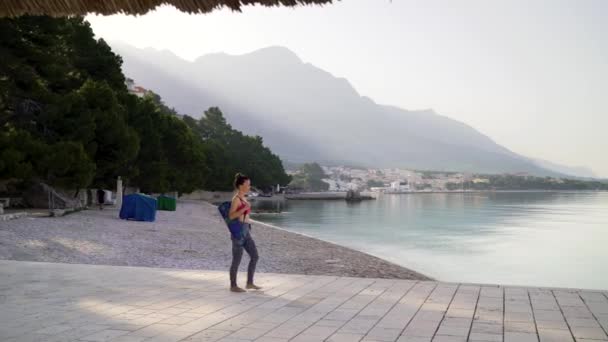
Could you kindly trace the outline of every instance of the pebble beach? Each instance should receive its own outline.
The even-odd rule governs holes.
[[[11,260],[103,265],[156,267],[186,269],[228,270],[231,260],[231,243],[227,229],[215,206],[205,201],[180,201],[176,211],[158,211],[155,223],[119,220],[117,209],[109,208],[103,211],[91,209],[56,218],[38,218],[28,217],[0,223],[0,259]],[[424,275],[365,253],[320,240],[256,222],[252,231],[260,256],[257,271],[262,272],[378,278],[389,278],[423,280],[430,280]],[[241,271],[245,271],[249,259],[245,256],[241,264]]]

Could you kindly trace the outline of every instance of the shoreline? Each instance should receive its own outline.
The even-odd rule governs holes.
[[[4,222],[0,227],[0,259],[26,261],[125,266],[137,266],[182,269],[220,270],[227,271],[231,262],[231,244],[228,231],[215,206],[205,201],[179,201],[176,212],[158,211],[156,223],[119,220],[117,209],[97,210],[88,210],[61,217],[49,218],[25,218]],[[267,273],[284,273],[375,278],[388,278],[422,280],[433,280],[427,276],[377,257],[360,251],[256,221],[252,231],[260,256],[257,271]],[[245,255],[240,267],[241,272],[246,270],[249,258]]]
[[[584,193],[593,192],[591,193],[604,192],[608,192],[608,190],[557,190],[529,189],[527,190],[447,190],[425,191],[414,191],[392,192],[371,192],[375,194],[390,195],[417,194],[422,194],[445,193],[470,193],[477,194],[481,193],[485,194],[490,193],[578,193],[576,192]]]
[[[423,280],[438,281],[438,280],[418,272],[397,264],[391,261],[364,251],[357,250],[353,248],[334,242],[311,236],[304,233],[296,232],[288,230],[284,228],[266,223],[262,221],[252,219],[251,221],[256,224],[265,226],[266,228],[280,230],[290,234],[298,235],[306,238],[320,241],[331,245],[338,248],[342,248],[351,250],[358,253],[361,253],[369,257],[379,259],[385,262],[393,265],[397,267],[403,268],[409,271],[417,274],[424,278],[418,280]]]

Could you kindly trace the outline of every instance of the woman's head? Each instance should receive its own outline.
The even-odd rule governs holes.
[[[250,178],[240,173],[235,174],[234,185],[235,190],[236,190],[247,193],[250,189]]]

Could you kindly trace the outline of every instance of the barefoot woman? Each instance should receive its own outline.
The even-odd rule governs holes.
[[[244,250],[249,254],[250,258],[248,269],[247,284],[246,289],[260,289],[260,287],[256,286],[253,281],[256,264],[258,260],[258,254],[257,249],[251,235],[251,225],[249,219],[249,215],[251,211],[250,205],[245,196],[250,190],[250,180],[247,176],[237,173],[234,181],[234,185],[236,193],[232,200],[229,215],[230,220],[238,219],[242,224],[242,232],[240,240],[232,237],[232,253],[233,257],[230,272],[231,291],[236,292],[245,292],[245,290],[239,287],[236,282],[238,269]]]

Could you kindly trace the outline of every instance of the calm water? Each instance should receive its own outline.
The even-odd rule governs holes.
[[[286,201],[281,209],[287,212],[279,215],[260,214],[257,219],[291,230],[361,250],[423,273],[439,280],[446,281],[608,289],[608,193],[563,192],[559,193],[433,194],[384,195],[377,200],[351,204],[341,201]],[[265,206],[279,206],[267,202]]]

